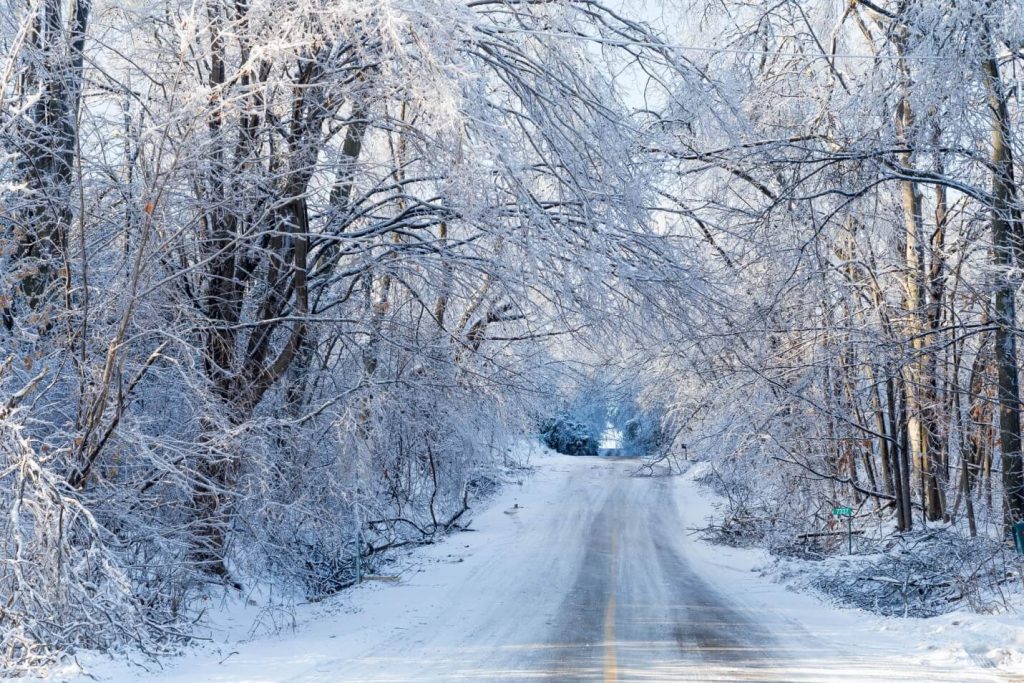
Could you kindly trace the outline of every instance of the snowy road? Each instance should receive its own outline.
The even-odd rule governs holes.
[[[958,668],[928,667],[890,653],[876,659],[869,645],[860,657],[835,651],[789,616],[784,606],[767,612],[705,579],[688,561],[686,552],[697,545],[684,527],[677,479],[631,476],[636,461],[585,459],[561,460],[561,476],[550,476],[521,508],[503,508],[501,513],[513,519],[513,528],[502,544],[487,544],[466,573],[437,588],[421,620],[351,659],[332,661],[292,679],[371,681],[443,680],[731,681],[862,680],[996,680],[990,674]]]
[[[736,609],[697,576],[683,557],[675,540],[682,530],[672,521],[680,519],[667,481],[625,477],[621,466],[601,466],[587,483],[575,482],[568,503],[581,506],[560,522],[572,530],[568,534],[582,555],[574,580],[567,586],[551,628],[541,639],[541,647],[531,652],[535,672],[560,678],[617,679],[663,679],[698,675],[706,679],[708,664],[717,669],[758,669],[771,658],[770,637],[750,616]],[[602,491],[604,499],[591,502],[580,488],[586,486]]]
[[[545,457],[536,476],[511,487],[473,520],[473,529],[420,552],[398,582],[370,582],[305,616],[293,632],[240,644],[225,640],[218,651],[188,656],[171,669],[144,680],[234,682],[535,680],[640,681],[999,681],[992,671],[976,667],[968,652],[945,660],[931,648],[915,649],[904,633],[881,634],[863,626],[872,617],[831,608],[808,596],[792,594],[752,573],[746,562],[750,552],[712,547],[696,540],[686,529],[699,523],[703,509],[690,483],[669,477],[633,478],[634,462],[591,458]]]
[[[351,680],[465,679],[655,680],[721,677],[734,678],[737,671],[758,672],[774,659],[770,637],[750,615],[738,609],[696,576],[682,555],[677,540],[684,531],[672,521],[679,519],[668,480],[627,477],[626,473],[635,463],[600,461],[587,463],[546,505],[503,510],[521,521],[515,538],[458,585],[445,587],[451,609],[440,624],[423,623],[419,630],[400,634],[380,644],[374,651],[346,664],[356,669],[336,672]]]

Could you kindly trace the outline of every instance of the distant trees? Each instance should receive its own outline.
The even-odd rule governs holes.
[[[557,417],[550,418],[541,423],[539,433],[544,444],[552,450],[568,455],[580,455],[595,456],[599,454],[599,446],[601,431],[595,432],[591,426],[583,422],[574,420],[571,415],[564,414]]]
[[[617,376],[612,367],[613,359],[606,364],[562,388],[562,409],[555,415],[542,418],[539,425],[539,433],[543,442],[551,449],[568,455],[602,455],[605,448],[615,455],[630,456],[654,456],[672,444],[668,431],[671,421],[665,406],[643,395],[644,389],[635,374],[626,379]]]

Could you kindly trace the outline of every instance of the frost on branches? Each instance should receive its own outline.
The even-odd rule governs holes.
[[[591,0],[238,1],[0,0],[0,486],[5,524],[0,545],[0,669],[22,672],[81,648],[162,651],[186,640],[212,591],[267,584],[292,599],[318,599],[342,589],[394,548],[427,542],[460,525],[506,464],[507,445],[561,411],[584,377],[608,373],[630,391],[618,414],[625,439],[677,467],[684,453],[713,461],[712,479],[730,499],[729,534],[794,555],[830,554],[832,529],[829,509],[849,504],[863,538],[899,547],[939,528],[957,537],[966,577],[1002,567],[1008,529],[1024,520],[1017,298],[1022,263],[1020,82],[1024,21],[1018,2],[681,2],[656,18],[627,2],[620,10]]]
[[[272,2],[44,2],[6,4],[0,15],[0,207],[0,352],[3,392],[16,398],[3,416],[0,491],[6,512],[0,553],[2,670],[29,669],[75,649],[132,646],[151,653],[182,642],[211,588],[269,582],[296,599],[318,599],[351,583],[356,565],[371,566],[389,548],[428,541],[462,523],[476,496],[490,487],[513,435],[532,426],[566,341],[586,329],[614,329],[604,303],[671,289],[671,246],[648,218],[651,191],[640,126],[613,69],[663,71],[673,62],[645,27],[591,2]]]

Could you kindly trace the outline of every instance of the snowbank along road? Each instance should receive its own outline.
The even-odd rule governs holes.
[[[225,646],[225,652],[189,657],[156,678],[169,681],[454,681],[466,680],[641,681],[999,681],[995,674],[966,661],[940,661],[900,640],[899,634],[880,637],[856,626],[870,616],[836,610],[808,596],[790,594],[730,559],[739,551],[711,547],[695,539],[690,528],[701,523],[692,483],[676,477],[632,477],[636,461],[546,456],[540,459],[537,474],[506,491],[472,522],[472,528],[418,554],[414,565],[396,584],[371,582],[345,595],[285,637]]]

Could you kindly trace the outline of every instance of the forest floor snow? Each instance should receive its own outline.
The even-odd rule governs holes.
[[[1014,595],[1003,614],[976,614],[963,609],[928,618],[884,616],[843,604],[814,588],[826,580],[830,573],[841,574],[851,557],[834,555],[821,562],[772,557],[765,549],[727,546],[694,539],[691,562],[704,569],[704,573],[723,590],[741,590],[747,600],[769,610],[783,608],[795,620],[836,651],[867,660],[898,656],[921,667],[922,680],[927,680],[928,667],[935,666],[971,671],[978,668],[991,672],[995,680],[1024,681],[1024,595]],[[680,493],[689,501],[686,510],[687,524],[693,530],[703,530],[726,506],[726,502],[698,481],[704,473],[704,463],[696,463],[679,478]]]
[[[514,636],[528,637],[552,623],[584,557],[566,536],[552,544],[552,536],[538,531],[560,525],[565,534],[573,533],[573,518],[586,503],[601,504],[603,482],[628,477],[631,463],[545,454],[533,457],[534,473],[519,484],[507,485],[475,513],[469,531],[456,533],[439,543],[409,552],[387,573],[317,604],[270,607],[228,597],[210,604],[209,640],[176,657],[133,664],[96,655],[80,656],[80,664],[54,671],[49,680],[176,683],[261,683],[273,681],[399,680],[453,680],[423,653],[444,651],[478,659],[460,669],[456,677],[486,680],[558,679],[558,675],[513,669],[518,653],[504,645]],[[1024,619],[1020,614],[988,615],[956,613],[930,619],[881,617],[855,609],[840,609],[813,593],[798,592],[764,575],[771,558],[761,550],[710,545],[695,532],[716,512],[716,497],[695,482],[693,472],[657,483],[670,488],[675,505],[663,528],[699,580],[769,632],[787,650],[800,650],[804,656],[787,668],[759,672],[746,680],[866,681],[871,680],[1024,680]],[[665,673],[646,680],[677,680],[673,674]],[[693,680],[713,680],[705,667]],[[395,651],[403,660],[393,667],[388,654]],[[741,680],[735,672],[718,680]],[[619,674],[620,680],[632,680],[628,672]]]

